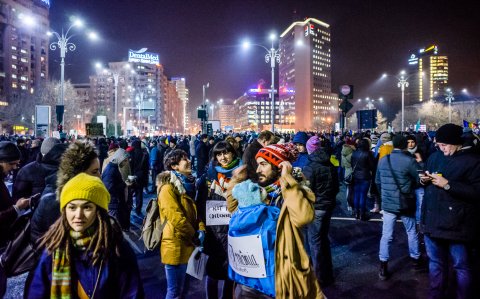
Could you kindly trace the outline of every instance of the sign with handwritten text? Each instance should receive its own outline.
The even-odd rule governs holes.
[[[228,225],[231,218],[231,213],[227,209],[226,201],[218,201],[210,200],[206,202],[206,226],[217,225]]]
[[[266,278],[266,272],[265,261],[263,252],[262,241],[260,235],[249,235],[251,236],[233,237],[228,235],[228,248],[229,266],[237,273],[245,277],[258,278]]]

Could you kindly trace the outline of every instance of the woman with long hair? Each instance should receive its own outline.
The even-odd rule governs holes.
[[[31,227],[32,235],[35,239],[43,235],[60,216],[59,202],[58,199],[64,186],[70,179],[83,172],[90,175],[100,177],[100,164],[97,151],[93,143],[86,141],[75,141],[69,145],[63,154],[60,163],[58,171],[46,180],[46,187],[41,197],[39,204],[32,217]]]
[[[368,190],[376,170],[376,162],[370,149],[370,144],[368,140],[364,139],[360,139],[357,144],[357,149],[353,152],[351,160],[351,165],[353,165],[353,175],[354,203],[355,217],[366,222],[369,218],[366,211],[366,205]]]
[[[108,205],[110,198],[108,191],[100,179],[85,173],[81,173],[68,181],[62,189],[60,197],[60,204],[61,216],[51,227],[41,241],[40,246],[45,249],[36,268],[33,272],[33,277],[26,287],[26,298],[143,298],[143,289],[135,255],[129,246],[123,239],[122,231],[116,221],[108,215]]]
[[[209,208],[215,205],[215,211],[219,206],[227,213],[226,204],[226,194],[233,171],[243,164],[241,160],[237,155],[237,152],[230,142],[220,141],[214,147],[212,151],[212,159],[206,175],[207,185],[209,186],[208,195],[203,194],[197,197],[198,199],[197,204],[200,210],[200,214],[207,226],[207,231],[204,250],[209,257],[206,267],[207,276],[206,281],[206,293],[208,299],[214,298],[218,298],[218,284],[220,280],[223,280],[222,298],[232,298],[233,290],[233,283],[228,277],[228,233],[229,227],[228,225],[230,218],[224,217],[214,217],[216,212]]]

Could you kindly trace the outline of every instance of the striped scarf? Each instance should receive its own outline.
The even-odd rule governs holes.
[[[275,206],[279,208],[281,208],[282,204],[283,204],[283,200],[281,192],[281,188],[279,180],[277,180],[277,181],[265,187],[265,189],[267,193],[267,197],[270,201],[270,206]]]
[[[52,277],[50,297],[52,299],[68,299],[72,298],[71,268],[70,265],[69,257],[67,257],[66,252],[63,248],[58,248],[53,252],[52,267]],[[97,228],[95,226],[91,226],[83,232],[77,232],[70,230],[70,235],[73,247],[84,252],[88,247],[93,235]]]
[[[225,167],[219,166],[214,166],[217,173],[217,177],[215,181],[212,181],[211,192],[215,193],[224,197],[226,196],[225,193],[228,187],[228,183],[229,183],[233,175],[233,171],[242,165],[242,161],[238,157]]]

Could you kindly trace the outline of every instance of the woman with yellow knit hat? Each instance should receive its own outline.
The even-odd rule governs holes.
[[[66,183],[60,194],[60,204],[61,216],[51,227],[41,241],[41,247],[45,249],[35,270],[31,281],[27,284],[25,298],[144,298],[143,289],[135,255],[123,238],[122,232],[117,222],[110,217],[107,212],[110,199],[109,193],[100,179],[85,173],[80,173]]]

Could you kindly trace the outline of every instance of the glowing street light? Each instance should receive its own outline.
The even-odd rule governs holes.
[[[274,49],[274,42],[277,38],[277,34],[271,33],[270,36],[271,44],[271,48],[269,49],[262,45],[256,44],[251,44],[257,46],[258,46],[266,50],[267,54],[265,56],[265,61],[267,64],[270,63],[271,69],[271,116],[272,132],[274,132],[275,114],[275,101],[274,97],[275,93],[274,85],[275,71],[275,62],[280,63],[280,53],[279,49]],[[251,45],[247,40],[243,44],[243,48],[248,49]]]
[[[76,19],[64,33],[63,28],[60,34],[54,31],[49,31],[47,34],[56,38],[56,41],[52,42],[49,47],[51,51],[60,50],[60,56],[61,60],[60,64],[61,68],[60,89],[60,93],[59,102],[57,106],[57,120],[59,125],[63,122],[64,106],[64,82],[65,56],[68,51],[72,52],[76,50],[76,45],[69,40],[75,35],[69,34],[71,30],[75,27],[79,28],[83,27],[83,23],[80,19]],[[58,126],[60,133],[61,131],[61,126]]]
[[[405,104],[404,106],[405,98],[404,100],[405,94],[405,88],[409,86],[409,84],[407,80],[409,77],[405,77],[406,73],[405,70],[401,70],[399,78],[398,76],[394,76],[398,81],[397,85],[401,90],[401,99],[402,103],[401,112],[401,126],[402,126],[401,130],[403,131],[405,128],[404,118],[405,112]],[[385,73],[383,73],[381,79],[385,78],[389,75]]]

